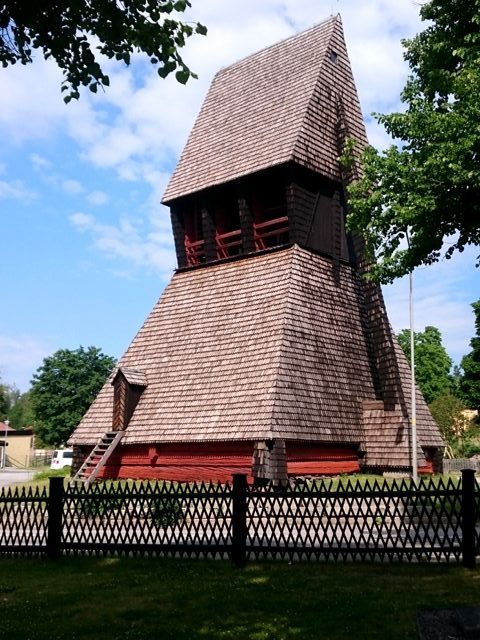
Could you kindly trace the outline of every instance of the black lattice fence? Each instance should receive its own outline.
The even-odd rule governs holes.
[[[9,553],[38,554],[46,553],[47,545],[47,530],[49,499],[46,488],[32,488],[12,489],[7,487],[0,490],[0,553],[4,555]]]
[[[175,554],[193,556],[212,556],[227,557],[231,546],[231,486],[201,483],[188,485],[163,482],[156,483],[146,482],[138,484],[126,483],[106,485],[98,484],[87,487],[79,483],[66,491],[63,503],[63,523],[59,548],[67,552]]]
[[[421,561],[462,562],[466,566],[473,566],[480,549],[480,489],[471,470],[462,472],[462,479],[426,479],[415,486],[408,480],[365,483],[342,481],[294,482],[285,487],[250,487],[245,476],[234,476],[233,484],[113,483],[65,486],[63,478],[51,478],[49,491],[4,489],[0,494],[0,554],[43,554],[54,557],[63,553],[82,554],[106,554],[120,553],[232,558],[240,566],[250,559],[272,558],[366,561]]]
[[[279,557],[292,559],[408,561],[460,561],[464,552],[463,519],[462,504],[474,507],[473,488],[465,501],[459,481],[429,479],[420,481],[417,487],[413,487],[410,481],[374,482],[362,486],[348,481],[344,483],[323,482],[290,486],[273,493],[268,490],[251,489],[249,495],[249,525],[247,540],[247,554],[249,558]],[[478,543],[478,522],[468,520],[470,514],[465,514]]]

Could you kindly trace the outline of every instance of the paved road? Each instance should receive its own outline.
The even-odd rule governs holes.
[[[13,469],[7,468],[9,469],[0,469],[0,488],[9,485],[18,483],[27,482],[33,478],[34,472],[32,471],[28,471]]]

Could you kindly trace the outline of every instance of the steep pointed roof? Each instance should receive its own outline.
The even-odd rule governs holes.
[[[338,103],[340,99],[349,135],[357,137],[363,144],[367,142],[360,108],[344,40],[340,16],[334,16],[303,32],[278,43],[218,72],[215,76],[175,171],[165,191],[163,202],[167,203],[178,198],[261,170],[292,161],[317,171],[327,177],[339,180],[337,136],[338,130]]]
[[[118,366],[140,370],[148,377],[148,384],[137,405],[123,439],[123,444],[241,440],[264,440],[274,438],[332,443],[364,443],[363,401],[376,398],[364,331],[365,321],[361,304],[352,305],[352,300],[361,300],[361,282],[355,272],[345,264],[335,269],[330,260],[296,246],[175,274],[164,293],[120,362]],[[92,444],[112,426],[113,387],[107,382],[70,440],[71,444]],[[421,420],[418,429],[421,444],[434,446],[427,427]],[[377,445],[388,455],[391,446],[382,437],[380,428]]]

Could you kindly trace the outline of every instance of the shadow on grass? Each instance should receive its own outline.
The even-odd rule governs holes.
[[[480,571],[469,572],[459,567],[442,565],[383,565],[254,563],[241,570],[224,561],[129,558],[63,558],[55,562],[30,559],[0,559],[1,636],[13,640],[73,640],[100,637],[104,640],[201,639],[224,640],[304,640],[360,638],[389,640],[416,638],[415,618],[418,607],[438,607],[479,603]]]

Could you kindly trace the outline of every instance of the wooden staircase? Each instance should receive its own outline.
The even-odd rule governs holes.
[[[117,445],[123,437],[124,431],[111,431],[101,437],[70,482],[81,481],[86,486],[92,483],[105,465]]]

